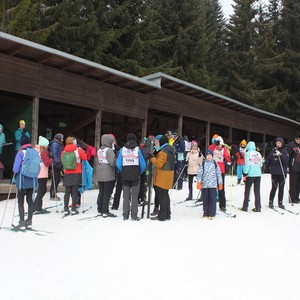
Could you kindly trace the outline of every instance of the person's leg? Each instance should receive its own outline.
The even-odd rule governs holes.
[[[253,177],[255,178],[254,181],[254,186],[255,202],[255,208],[257,209],[261,209],[261,204],[260,187],[261,177]]]
[[[47,178],[39,178],[38,181],[38,188],[37,195],[34,202],[34,210],[37,211],[41,211],[43,205],[42,200],[47,190]]]
[[[104,182],[103,185],[104,192],[103,193],[103,210],[102,208],[103,213],[109,213],[109,201],[113,191],[115,181],[114,180],[112,181]]]
[[[250,190],[253,183],[254,179],[253,177],[247,177],[245,184],[245,188],[244,197],[243,207],[241,207],[245,210],[247,210],[249,205],[249,202]]]
[[[27,218],[30,223],[30,225],[32,224],[32,220],[34,208],[33,197],[33,189],[26,189],[25,191],[26,195],[26,199],[28,206],[28,218]]]
[[[137,219],[138,209],[138,199],[139,195],[140,183],[138,182],[133,182],[131,188],[132,199],[131,206],[131,217],[134,221],[135,220]]]
[[[18,207],[20,220],[20,224],[22,221],[23,223],[25,219],[24,218],[25,214],[24,205],[24,199],[26,191],[24,190],[18,190],[17,196],[18,200]]]
[[[97,209],[98,213],[103,213],[103,204],[104,188],[104,183],[102,182],[98,182],[98,188],[99,192],[98,190],[97,205]]]

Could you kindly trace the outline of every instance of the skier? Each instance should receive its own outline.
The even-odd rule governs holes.
[[[216,136],[215,134],[212,140],[214,140],[213,144],[209,146],[209,149],[213,151],[214,155],[213,157],[219,166],[222,174],[222,179],[223,185],[221,190],[219,190],[219,206],[220,210],[225,211],[226,211],[226,200],[224,187],[225,183],[225,162],[223,161],[226,161],[227,165],[231,165],[231,162],[230,155],[227,149],[224,144],[223,138],[220,136],[214,137]]]
[[[138,211],[138,200],[140,185],[140,175],[144,172],[146,167],[146,163],[142,153],[137,143],[137,138],[135,134],[129,133],[127,136],[127,140],[123,148],[121,148],[116,164],[118,168],[122,173],[123,203],[123,221],[128,220],[131,211],[131,220],[136,221],[140,221],[137,215]]]
[[[269,167],[271,175],[272,183],[272,188],[270,192],[269,201],[269,207],[274,208],[273,202],[277,188],[279,188],[278,197],[278,206],[283,209],[286,207],[283,204],[283,199],[285,180],[287,173],[288,164],[289,160],[289,156],[287,151],[284,147],[284,141],[282,137],[277,137],[274,142],[274,148],[272,148],[267,158],[266,163],[267,167]]]
[[[237,184],[240,184],[242,179],[243,169],[245,163],[244,158],[246,152],[246,148],[247,144],[246,140],[242,140],[239,145],[240,146],[238,151],[237,151],[235,155],[236,155],[237,159]]]
[[[43,214],[48,213],[50,212],[42,208],[43,204],[43,198],[45,194],[47,191],[48,169],[51,165],[53,161],[53,159],[49,157],[49,153],[47,149],[49,144],[49,140],[42,136],[39,136],[39,140],[38,144],[35,148],[38,152],[40,156],[41,161],[40,164],[41,168],[40,172],[38,176],[38,191],[34,204],[34,214]]]
[[[254,141],[250,141],[246,147],[245,161],[244,172],[246,179],[243,205],[241,209],[243,211],[248,211],[249,199],[250,190],[253,183],[254,184],[255,204],[255,208],[251,211],[257,212],[261,212],[261,205],[260,188],[261,176],[262,174],[261,169],[263,161],[261,154],[256,150],[256,146]]]
[[[189,194],[186,200],[192,200],[193,198],[193,182],[194,178],[198,173],[199,165],[201,165],[203,160],[203,156],[201,153],[197,142],[193,140],[191,143],[191,149],[187,154],[186,159],[187,169],[189,188]]]
[[[216,207],[217,189],[222,191],[223,187],[222,177],[219,165],[213,160],[214,154],[212,150],[208,149],[205,154],[206,158],[204,162],[200,164],[197,176],[197,189],[201,189],[201,197],[203,200],[203,217],[207,217],[210,221],[215,217],[216,213]]]
[[[16,129],[14,133],[15,139],[15,151],[18,152],[20,148],[20,144],[21,138],[24,134],[25,135],[29,138],[30,138],[30,134],[25,127],[26,125],[24,120],[20,120],[18,124],[18,128]]]
[[[184,158],[185,150],[185,143],[182,136],[179,136],[177,132],[173,132],[174,139],[173,146],[175,149],[175,156],[176,160],[175,165],[174,184],[173,188],[178,190],[182,190],[183,186],[183,170],[185,167],[185,156]]]
[[[115,137],[111,134],[103,134],[101,138],[101,147],[97,153],[96,176],[98,184],[99,190],[97,201],[97,205],[98,215],[104,217],[115,217],[117,216],[109,212],[109,201],[114,188],[115,180],[115,172],[116,158],[115,153],[113,149],[113,144],[115,141]]]
[[[154,188],[156,196],[159,202],[160,209],[157,216],[150,219],[153,220],[165,221],[171,219],[170,198],[168,192],[172,187],[173,183],[175,166],[175,161],[174,148],[168,144],[168,137],[165,135],[160,138],[159,143],[160,147],[158,148],[158,152],[156,157],[151,157],[150,162],[155,166],[153,181]]]
[[[287,146],[287,150],[289,154],[290,160],[289,158],[289,163],[290,185],[290,195],[292,203],[299,203],[300,183],[300,132],[299,132],[294,136],[294,140],[290,142]]]

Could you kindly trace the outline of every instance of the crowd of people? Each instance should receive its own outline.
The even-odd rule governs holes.
[[[202,153],[196,140],[189,141],[187,137],[181,137],[176,131],[171,131],[146,138],[140,144],[135,133],[128,133],[124,147],[119,147],[114,134],[103,134],[101,138],[101,145],[98,151],[93,147],[83,143],[79,143],[74,136],[69,136],[64,139],[63,133],[57,133],[51,141],[40,135],[37,145],[32,145],[30,134],[26,129],[24,120],[20,120],[15,133],[16,154],[13,166],[13,180],[16,184],[19,213],[20,217],[18,229],[31,228],[33,215],[50,213],[43,206],[43,198],[47,191],[47,182],[50,174],[51,179],[50,200],[61,201],[57,194],[58,186],[62,178],[65,189],[64,198],[64,216],[78,214],[82,191],[92,187],[93,176],[98,183],[97,212],[99,217],[117,217],[110,210],[109,205],[112,194],[115,189],[111,210],[119,209],[121,190],[123,194],[123,221],[129,220],[138,221],[138,204],[147,201],[147,188],[152,189],[152,184],[155,192],[154,203],[154,209],[151,215],[151,220],[166,221],[171,219],[171,211],[169,189],[181,190],[186,177],[188,181],[188,194],[186,201],[195,199],[203,202],[203,218],[213,219],[216,215],[217,202],[221,211],[226,212],[225,178],[226,168],[231,167],[232,173],[236,166],[237,184],[245,184],[244,198],[241,209],[243,212],[248,210],[251,186],[254,185],[255,206],[253,212],[261,212],[261,205],[260,186],[264,159],[258,150],[254,141],[247,142],[244,138],[240,143],[239,147],[229,150],[222,137],[216,134],[212,137],[210,146]],[[274,198],[278,188],[278,205],[281,209],[285,208],[283,201],[284,189],[288,172],[290,181],[289,202],[294,203],[299,203],[300,184],[300,133],[297,133],[291,142],[286,145],[283,138],[277,137],[274,141],[270,152],[265,160],[266,165],[271,173],[272,187],[269,197],[269,207],[274,209]],[[7,143],[0,123],[0,156],[3,146]],[[28,205],[28,212],[26,221],[24,205],[25,198]],[[95,156],[95,163],[87,164]],[[194,185],[195,178],[197,183],[195,192]],[[93,173],[92,165],[96,165]]]

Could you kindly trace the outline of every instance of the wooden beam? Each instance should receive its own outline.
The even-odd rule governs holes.
[[[74,133],[76,132],[87,125],[95,121],[96,117],[97,114],[95,112],[95,114],[89,117],[83,121],[79,123],[77,123],[75,127],[70,128],[70,131]]]
[[[205,152],[206,150],[209,146],[210,140],[210,125],[211,125],[210,121],[207,121],[206,124],[206,137],[205,148]]]
[[[32,134],[31,138],[32,140],[32,144],[36,145],[37,144],[38,134],[38,129],[39,111],[39,99],[38,97],[34,97],[33,99],[32,106]]]
[[[178,118],[178,135],[182,136],[183,121],[183,115],[180,115]]]

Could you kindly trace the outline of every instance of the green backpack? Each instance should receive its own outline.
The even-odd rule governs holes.
[[[75,152],[64,152],[62,156],[62,162],[64,170],[75,170],[77,167],[77,160]]]

